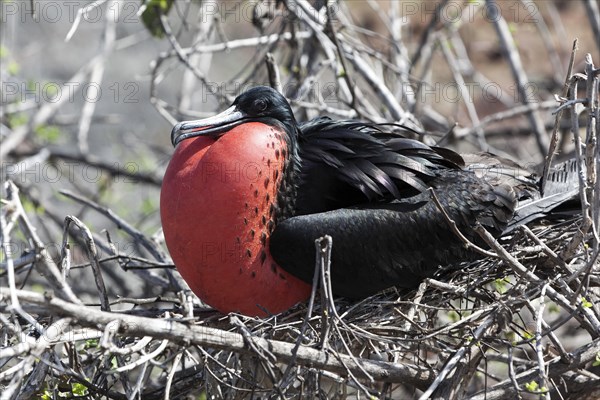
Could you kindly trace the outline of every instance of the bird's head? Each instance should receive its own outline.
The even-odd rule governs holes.
[[[258,86],[248,90],[236,98],[230,107],[221,113],[212,117],[198,120],[181,122],[174,126],[171,135],[171,141],[174,146],[186,139],[199,136],[209,136],[217,139],[236,126],[253,121],[281,127],[289,136],[289,140],[295,140],[297,132],[297,124],[290,106],[284,96],[272,88],[264,86]]]

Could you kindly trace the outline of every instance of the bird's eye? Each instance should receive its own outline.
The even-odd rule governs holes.
[[[262,99],[259,99],[254,102],[254,105],[257,111],[265,111],[267,108],[267,103],[266,101]]]

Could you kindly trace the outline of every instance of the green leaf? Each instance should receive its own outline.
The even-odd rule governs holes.
[[[155,201],[151,198],[145,198],[142,203],[141,210],[143,214],[151,214],[156,211],[156,205]]]
[[[592,308],[593,304],[590,302],[584,297],[582,297],[581,300],[582,306],[585,308]]]
[[[527,331],[523,331],[522,335],[521,335],[523,338],[528,340],[533,338],[534,336],[531,332]]]
[[[84,345],[84,349],[96,348],[98,347],[99,341],[98,339],[90,339],[86,340]]]
[[[507,278],[499,278],[495,280],[494,283],[495,288],[498,293],[503,294],[508,290],[507,287],[507,283],[511,283],[510,282]]]
[[[29,200],[31,199],[23,198],[22,202],[23,208],[27,214],[43,214],[45,210],[44,210],[43,206],[42,206],[38,204],[36,205],[33,201]],[[35,170],[36,174],[40,171],[36,171]]]
[[[18,75],[18,74],[20,70],[20,66],[17,62],[13,61],[10,61],[7,66],[7,70],[8,74],[14,76]]]
[[[28,121],[29,119],[27,115],[23,113],[17,113],[9,116],[8,117],[8,123],[10,127],[14,129],[14,128],[25,125]]]
[[[88,390],[86,386],[80,383],[72,383],[71,386],[72,393],[77,396],[85,396],[88,394]]]
[[[548,304],[548,311],[551,313],[556,313],[560,312],[560,310],[557,304],[553,302],[552,302]]]
[[[458,313],[456,311],[452,310],[448,312],[448,316],[452,322],[456,322],[459,321],[460,317]]]
[[[35,128],[34,131],[37,137],[42,140],[49,143],[56,143],[61,136],[61,131],[58,127],[51,125],[40,125]]]
[[[595,360],[592,365],[595,367],[598,366],[600,366],[600,352],[597,352],[595,358]]]
[[[504,332],[506,340],[510,341],[513,345],[516,343],[516,336],[515,332],[511,331]]]
[[[31,290],[39,294],[43,294],[46,292],[46,288],[43,285],[39,284],[35,284],[31,286]]]
[[[146,27],[153,36],[161,38],[165,35],[161,24],[160,17],[162,14],[167,15],[174,2],[173,0],[142,0],[142,5],[147,6],[141,16],[143,22]]]
[[[539,388],[539,386],[537,382],[535,381],[531,381],[527,383],[525,383],[525,389],[530,392],[537,392]]]

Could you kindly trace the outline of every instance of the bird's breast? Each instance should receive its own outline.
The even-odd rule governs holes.
[[[179,144],[166,171],[161,192],[161,216],[166,243],[177,268],[195,293],[204,301],[222,312],[236,311],[251,315],[280,312],[305,299],[310,291],[308,285],[282,270],[271,257],[269,250],[269,238],[275,223],[277,208],[277,196],[286,166],[287,145],[282,132],[275,128],[261,123],[251,122],[235,127],[217,140],[201,137],[185,140]]]

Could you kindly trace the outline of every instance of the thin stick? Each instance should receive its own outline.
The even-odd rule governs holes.
[[[66,243],[66,238],[68,234],[70,225],[73,224],[78,227],[82,235],[86,251],[92,267],[96,285],[100,299],[101,306],[101,310],[106,311],[110,311],[110,305],[100,266],[98,259],[98,255],[95,243],[90,230],[86,225],[74,216],[67,216],[65,219],[65,224],[63,234],[63,243]]]
[[[553,160],[559,140],[558,132],[560,125],[560,121],[564,112],[561,110],[556,114],[554,126],[551,137],[548,151],[545,159],[542,176],[540,183],[540,191],[543,196]],[[562,97],[567,97],[569,89],[569,84],[573,70],[575,56],[578,48],[578,39],[574,39],[566,77],[563,86]]]
[[[523,67],[518,51],[514,43],[514,39],[506,21],[499,12],[499,8],[494,0],[486,0],[486,5],[489,15],[493,16],[492,20],[501,44],[509,63],[514,78],[516,83],[519,96],[522,103],[527,105],[535,101],[527,91],[528,85],[528,78]],[[528,114],[529,121],[534,132],[541,155],[544,156],[548,148],[548,140],[543,122],[539,114],[535,110],[531,110]]]
[[[203,326],[184,324],[176,321],[141,317],[122,314],[114,312],[110,313],[66,302],[57,298],[45,296],[30,291],[16,290],[19,300],[34,304],[48,313],[77,319],[80,324],[101,329],[112,323],[119,322],[119,333],[130,336],[151,336],[157,339],[167,339],[173,342],[187,346],[191,344],[247,354],[254,354],[240,334]],[[375,380],[391,382],[401,382],[423,388],[433,380],[433,372],[428,368],[414,365],[393,363],[363,359],[356,359],[360,364],[360,369],[350,356],[340,354],[336,359],[325,352],[301,345],[298,351],[297,360],[300,365],[309,365],[315,368],[321,368],[336,373],[344,373],[349,369],[358,376],[362,376],[361,367]],[[291,361],[293,344],[254,336],[254,343],[274,355],[278,361],[287,362]],[[0,288],[0,296],[7,296],[11,293],[5,288]]]
[[[275,61],[275,59],[272,53],[268,52],[265,57],[265,61],[268,73],[270,86],[279,92],[279,93],[284,94],[283,87],[281,83],[281,79],[279,69]]]

